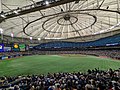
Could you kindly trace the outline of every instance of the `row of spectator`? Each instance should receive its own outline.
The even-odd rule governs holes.
[[[120,90],[120,69],[116,70],[114,70],[110,69],[106,71],[101,70],[94,68],[96,69],[92,70],[89,69],[87,73],[76,72],[72,73],[56,73],[52,74],[48,73],[47,75],[36,75],[26,76],[8,77],[1,77],[0,80],[0,86],[1,90],[33,90]]]
[[[12,57],[21,56],[32,55],[36,55],[36,54],[40,55],[44,55],[49,54],[47,55],[56,54],[78,54],[91,55],[100,56],[112,58],[116,59],[120,59],[120,50],[83,50],[69,51],[45,51],[33,50],[33,51],[19,52],[2,52],[0,53],[0,57],[7,57],[5,56],[9,57],[7,56]]]
[[[100,56],[112,58],[116,59],[120,59],[120,50],[83,50],[69,51],[41,51],[35,50],[37,51],[32,51],[30,52],[34,55],[35,54],[43,54],[41,55],[48,54],[78,54],[91,55]]]

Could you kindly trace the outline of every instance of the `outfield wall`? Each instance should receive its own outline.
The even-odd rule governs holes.
[[[120,59],[120,50],[82,50],[68,51],[36,51],[38,50],[35,51],[31,54],[36,55],[36,54],[39,55],[53,55],[66,54],[76,54],[89,55],[100,57],[106,57],[116,59]]]
[[[0,60],[8,60],[14,58],[18,58],[19,57],[33,55],[27,52],[16,52],[12,53],[14,52],[8,52],[10,53],[7,52],[1,55],[0,56]]]

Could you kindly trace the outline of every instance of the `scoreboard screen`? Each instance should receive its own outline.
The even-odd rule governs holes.
[[[26,45],[26,51],[30,50],[29,49],[29,45]]]
[[[11,51],[11,47],[4,47],[4,52],[6,52]]]
[[[20,51],[25,51],[26,47],[26,45],[24,44],[19,44],[19,47]]]
[[[12,46],[12,51],[20,51],[19,46],[19,44],[18,43],[14,43]]]
[[[4,50],[4,44],[0,44],[0,52],[3,52]]]

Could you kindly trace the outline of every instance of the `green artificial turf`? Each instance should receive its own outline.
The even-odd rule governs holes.
[[[120,68],[120,61],[116,60],[101,58],[96,57],[92,56],[79,56],[81,55],[75,56],[69,56],[53,55],[38,55],[34,56],[29,56],[17,58],[16,59],[0,61],[0,76],[12,76],[21,75],[42,74],[47,74],[48,72],[52,73],[57,72],[79,72],[77,71],[85,72],[89,69],[99,68],[100,69],[105,70],[110,68],[115,69],[116,69]]]

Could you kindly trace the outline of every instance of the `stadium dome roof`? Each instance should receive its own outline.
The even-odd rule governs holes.
[[[23,15],[7,19],[1,23],[0,22],[0,27],[4,30],[2,34],[10,36],[12,32],[14,35],[14,37],[19,37],[28,38],[32,37],[36,39],[38,38],[49,39],[66,39],[70,38],[86,36],[90,35],[94,35],[102,33],[104,33],[120,29],[120,1],[118,0],[79,0],[72,2],[56,6],[44,9]],[[33,4],[36,5],[36,1],[37,2],[42,0],[2,0],[2,10],[5,12],[12,11],[10,10],[16,9],[19,7],[21,7]],[[46,5],[49,5],[49,1],[51,0],[46,0]]]

